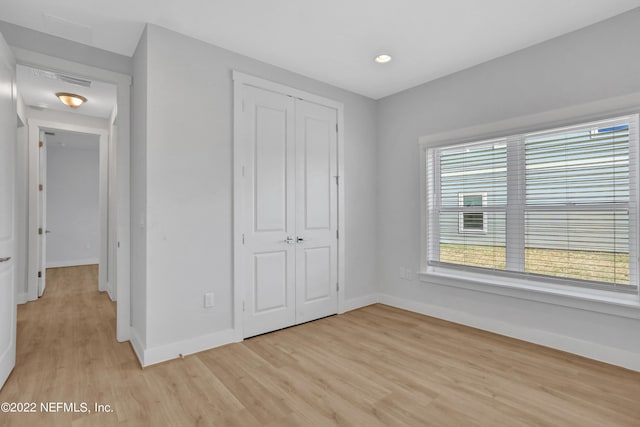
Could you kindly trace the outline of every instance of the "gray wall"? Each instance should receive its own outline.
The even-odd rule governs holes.
[[[540,330],[588,342],[640,353],[640,321],[564,307],[472,291],[413,280],[401,280],[398,276],[399,267],[408,267],[415,271],[419,270],[421,248],[418,138],[422,136],[560,108],[640,91],[640,8],[617,17],[380,100],[378,106],[377,214],[377,278],[380,292],[403,300],[430,305],[438,310],[459,313],[476,318],[492,319],[530,330]]]
[[[47,154],[47,229],[52,231],[47,235],[46,248],[46,259],[47,267],[58,267],[75,265],[98,264],[100,260],[100,229],[99,186],[100,180],[99,135],[85,135],[87,148],[66,148],[48,145]]]
[[[145,28],[133,57],[133,77],[131,119],[131,136],[130,157],[131,171],[130,176],[131,194],[131,321],[133,333],[137,335],[141,345],[146,345],[147,310],[147,253],[146,230],[146,209],[147,195],[146,191],[147,153],[147,104],[148,100],[147,61],[147,32]]]
[[[142,44],[134,59],[134,85],[146,84],[146,94],[134,88],[134,126],[145,126],[135,114],[141,107],[135,104],[146,96],[146,147],[138,147],[146,151],[146,184],[144,190],[134,183],[132,199],[143,198],[146,188],[146,241],[147,245],[146,306],[147,313],[146,342],[148,348],[206,336],[232,328],[232,234],[233,230],[232,193],[232,141],[233,113],[232,70],[241,71],[342,102],[345,106],[345,207],[347,236],[346,261],[346,300],[367,296],[375,292],[375,228],[376,106],[374,101],[149,24],[147,30],[146,55]],[[203,308],[204,292],[214,292],[216,305],[212,310]],[[133,283],[135,295],[146,284],[138,277]],[[144,141],[144,135],[134,130],[134,145]],[[133,229],[140,220],[137,209],[133,217]],[[146,81],[139,74],[146,65]]]
[[[132,59],[128,57],[86,45],[36,31],[3,21],[0,21],[0,31],[10,46],[24,49],[104,69],[129,75],[132,75]]]

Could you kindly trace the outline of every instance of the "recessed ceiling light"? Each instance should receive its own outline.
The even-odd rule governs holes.
[[[392,57],[390,55],[386,54],[380,54],[374,58],[375,62],[383,64],[383,63],[387,63],[391,61]]]
[[[83,97],[83,96],[71,93],[59,92],[55,94],[60,100],[62,102],[66,105],[72,108],[77,108],[87,101],[87,98]]]

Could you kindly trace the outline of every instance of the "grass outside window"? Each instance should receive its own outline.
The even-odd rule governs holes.
[[[557,277],[568,278],[624,285],[629,285],[629,255],[621,253],[534,248],[525,248],[525,272]],[[501,246],[450,244],[440,243],[440,262],[501,270],[506,270],[506,248]]]

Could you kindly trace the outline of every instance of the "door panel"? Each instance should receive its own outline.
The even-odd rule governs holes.
[[[255,122],[256,130],[254,140],[255,201],[255,230],[259,232],[272,231],[285,231],[287,226],[286,204],[287,200],[287,172],[286,168],[287,158],[287,110],[274,109],[261,105],[255,105]]]
[[[330,298],[333,285],[331,282],[331,260],[332,256],[330,247],[319,247],[319,248],[304,249],[304,260],[305,258],[304,268],[306,276],[303,282],[304,286],[303,290],[305,303],[312,302],[322,299]]]
[[[17,116],[16,109],[15,65],[8,46],[0,34],[0,388],[4,385],[7,378],[15,365],[16,345],[15,263],[15,218],[14,214],[15,198],[15,168],[16,160],[15,156]]]
[[[321,120],[316,117],[304,115],[304,130],[302,144],[304,144],[303,156],[304,168],[302,175],[304,183],[305,198],[303,202],[304,210],[304,228],[308,230],[313,229],[327,230],[331,228],[331,209],[333,204],[331,200],[331,191],[332,183],[331,174],[334,173],[331,168],[331,157],[332,153],[331,146],[331,120]],[[332,131],[335,135],[335,123]]]
[[[287,251],[280,251],[254,255],[254,269],[252,273],[253,279],[254,293],[253,310],[256,315],[266,312],[286,308],[287,304],[288,277],[287,276]]]
[[[7,268],[0,272],[0,313],[2,313],[3,319],[3,324],[11,321],[12,310],[12,306],[15,305],[13,300],[11,291],[14,278],[12,268]],[[2,350],[6,350],[12,338],[12,332],[11,328],[2,328],[0,331],[0,343],[3,343]]]
[[[300,323],[337,313],[337,187],[335,178],[337,174],[337,113],[334,109],[298,99],[296,105],[296,229],[298,239],[296,261],[296,322]]]
[[[246,152],[244,158],[244,193],[245,231],[244,240],[245,266],[247,275],[245,285],[244,336],[247,337],[290,326],[295,323],[295,246],[293,239],[286,238],[295,236],[295,212],[293,202],[295,195],[294,103],[292,98],[264,90],[244,86],[243,91],[243,105],[241,134]]]
[[[0,199],[3,203],[0,203],[0,227],[0,241],[11,241],[13,237],[12,235],[13,231],[13,217],[14,213],[12,204],[4,202],[9,198],[12,197],[13,173],[13,168],[8,165],[5,159],[9,159],[11,155],[11,149],[9,141],[0,141],[0,156],[2,156],[2,167],[0,167]],[[0,72],[5,72],[5,69],[0,69]],[[0,75],[0,79],[4,78]],[[7,123],[1,123],[4,125]]]

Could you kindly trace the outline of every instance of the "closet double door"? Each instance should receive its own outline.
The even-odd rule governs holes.
[[[243,234],[244,304],[244,337],[250,337],[338,313],[338,261],[337,131],[337,113],[336,109],[251,86],[244,86],[242,96],[242,117],[240,130],[244,148],[243,175]]]

